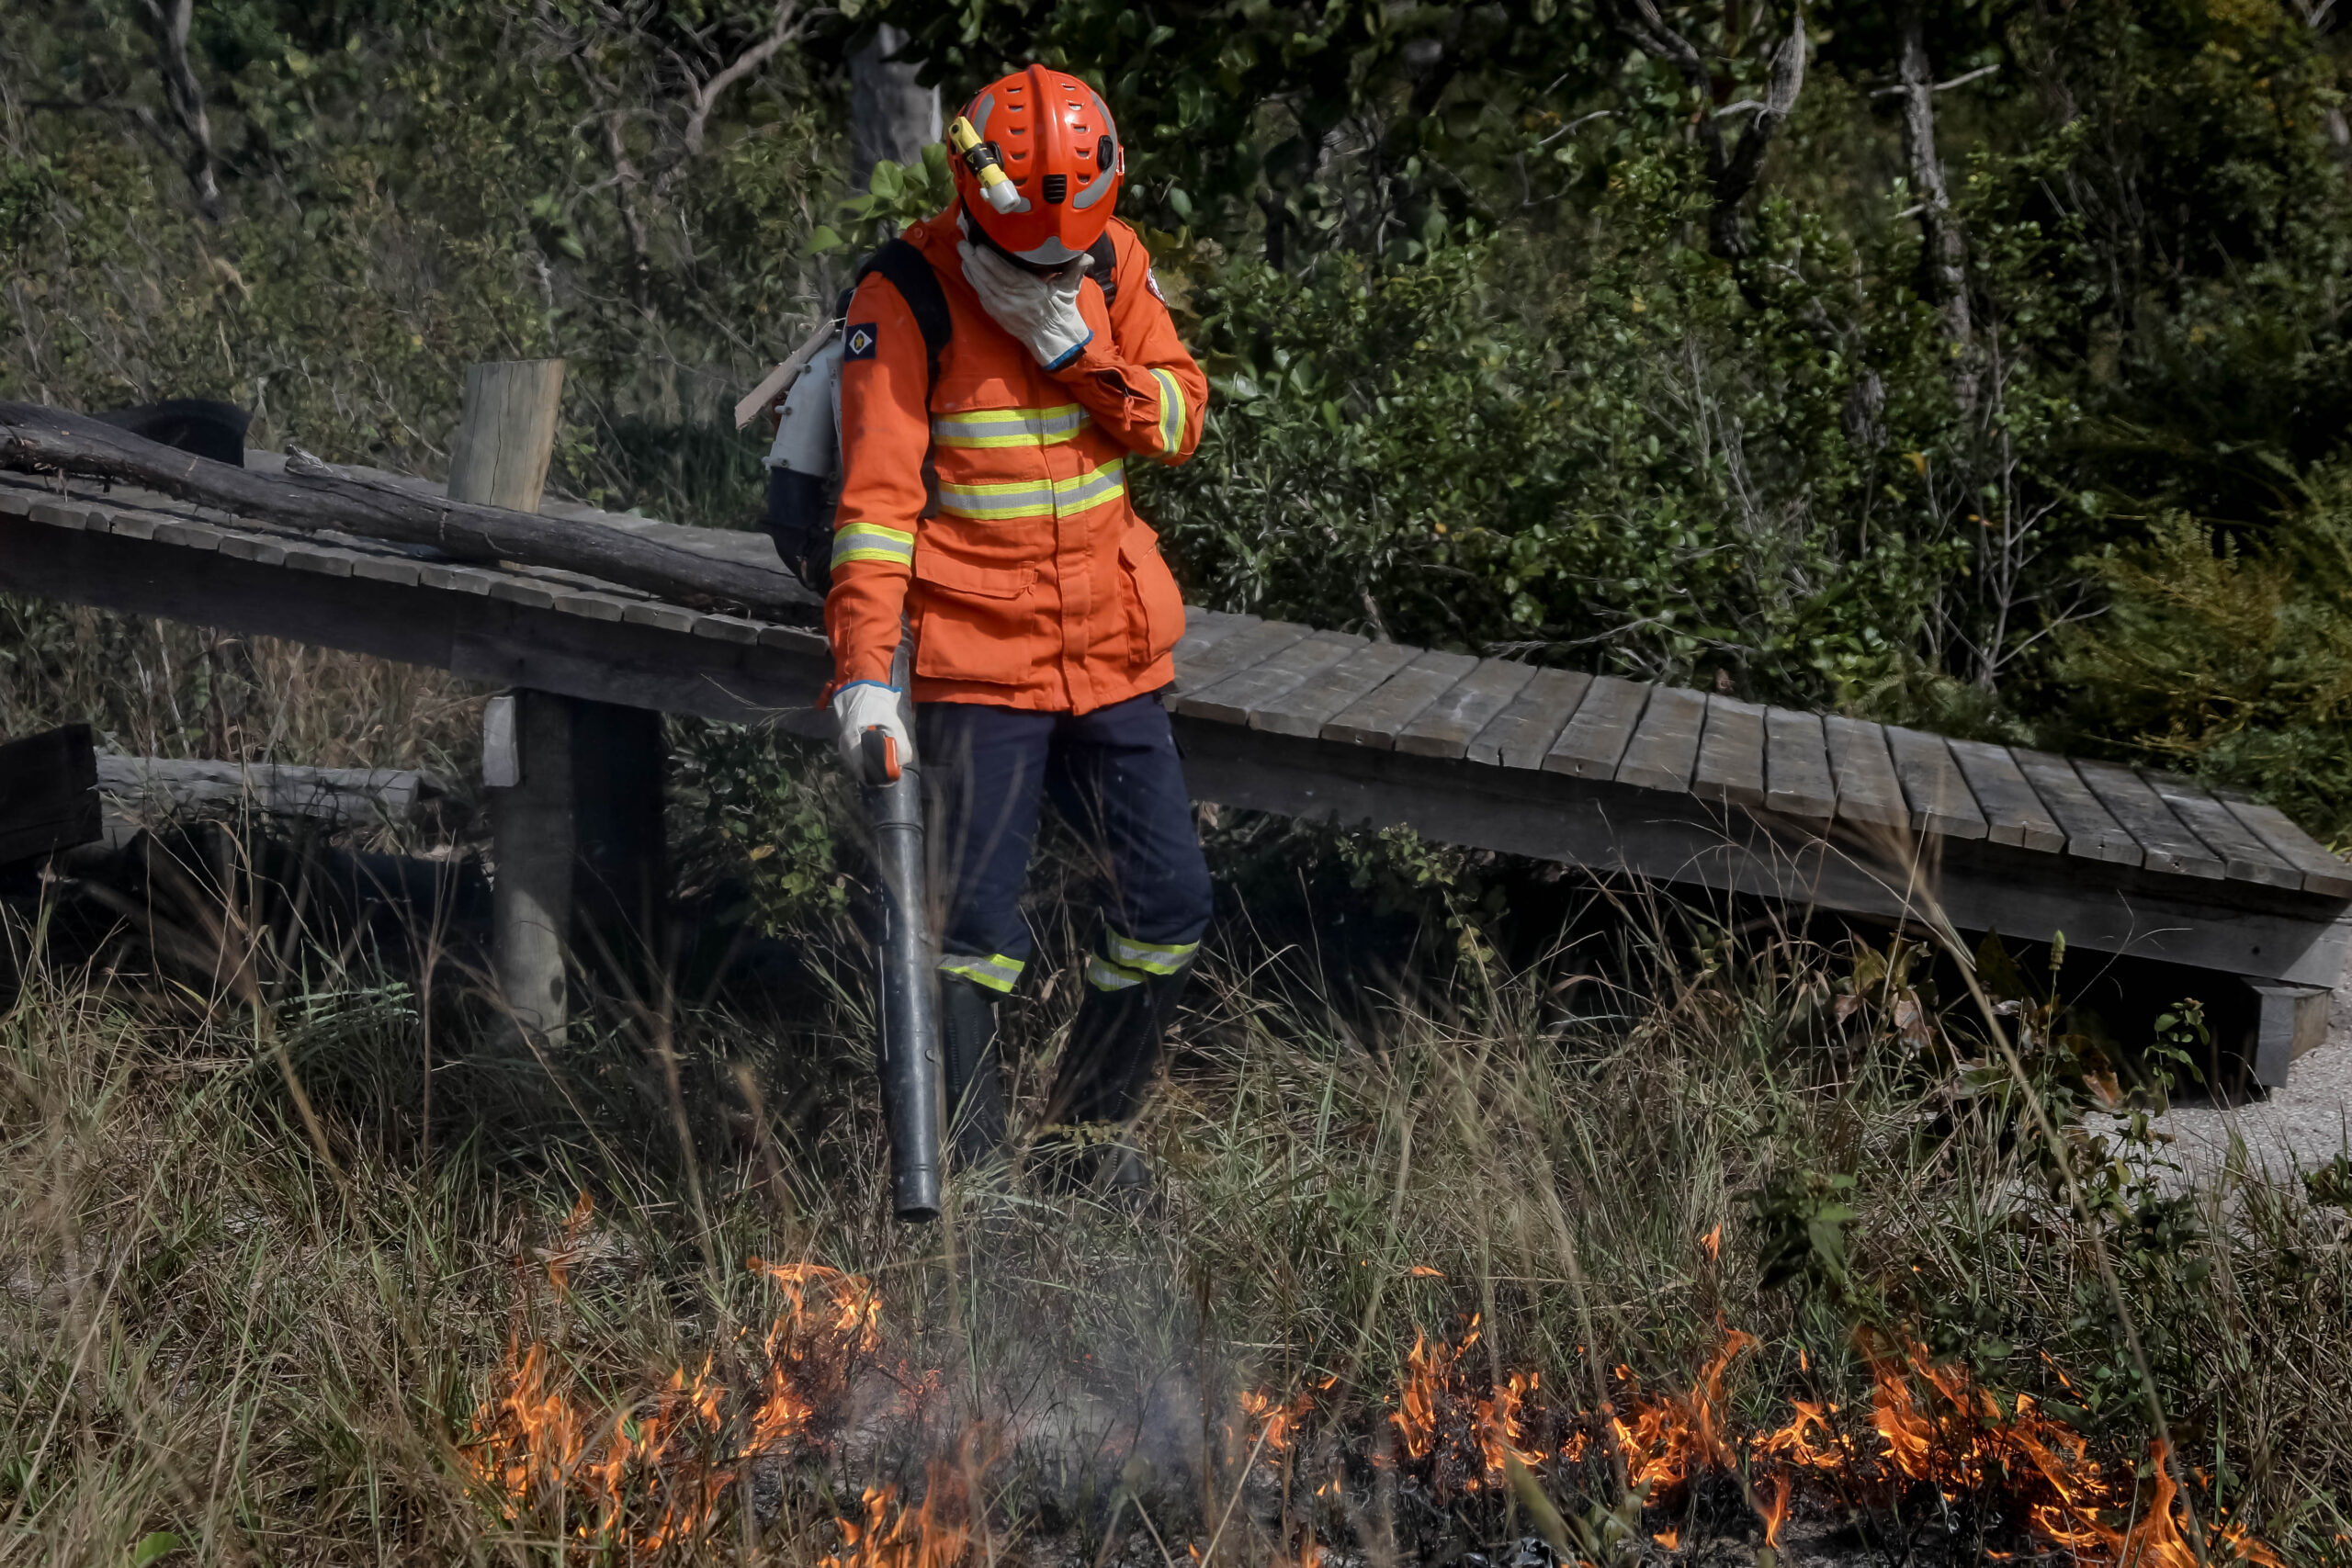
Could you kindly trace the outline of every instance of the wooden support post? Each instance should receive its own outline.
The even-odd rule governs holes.
[[[566,964],[577,842],[572,771],[572,716],[570,699],[525,688],[492,714],[485,734],[485,777],[490,788],[494,864],[492,971],[514,1028],[553,1044],[560,1042],[568,1018]],[[453,446],[448,487],[451,499],[536,513],[551,456],[564,365],[558,359],[475,365],[468,372],[460,423]]]
[[[101,826],[93,742],[89,726],[77,724],[0,745],[0,864],[31,860],[98,839]]]
[[[566,971],[576,848],[572,766],[572,700],[525,688],[511,694],[513,785],[490,791],[494,858],[492,965],[498,987],[515,1029],[560,1045],[568,1018]]]
[[[572,783],[578,852],[575,873],[575,934],[583,948],[608,957],[620,967],[625,983],[642,986],[663,953],[663,921],[667,887],[662,784],[665,752],[660,712],[616,704],[576,699],[572,700]]]

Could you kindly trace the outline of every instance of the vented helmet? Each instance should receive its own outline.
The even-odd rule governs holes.
[[[956,185],[967,213],[1000,247],[1024,261],[1056,266],[1083,253],[1101,237],[1113,212],[1124,175],[1125,158],[1114,123],[1101,96],[1076,76],[1034,64],[983,87],[949,130]]]

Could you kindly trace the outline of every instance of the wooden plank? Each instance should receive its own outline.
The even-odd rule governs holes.
[[[1680,792],[1688,789],[1699,750],[1707,701],[1703,694],[1683,688],[1659,686],[1654,691],[1640,720],[1630,738],[1615,775],[1617,782],[1634,786]]]
[[[405,558],[362,555],[354,562],[353,576],[359,579],[407,585],[418,582],[421,573],[421,563]]]
[[[1426,650],[1393,676],[1326,722],[1320,732],[1322,739],[1385,750],[1393,749],[1398,733],[1417,716],[1477,667],[1479,660],[1472,655]]]
[[[1701,798],[1723,801],[1758,810],[1765,807],[1767,794],[1765,711],[1762,705],[1714,694],[1707,695],[1705,720],[1690,789]]]
[[[757,640],[758,625],[745,618],[713,613],[707,613],[696,615],[691,629],[692,635],[725,642],[751,644]],[[556,595],[553,602],[560,604],[563,596]]]
[[[1211,611],[1198,606],[1187,606],[1187,627],[1175,653],[1180,661],[1196,657],[1235,633],[1260,623],[1262,617],[1250,615],[1233,615]]]
[[[2352,867],[2329,852],[2275,807],[2232,793],[2222,796],[2234,817],[2277,854],[2301,874],[2305,890],[2334,898],[2352,898]]]
[[[88,725],[76,724],[0,744],[0,864],[20,862],[98,839],[102,829],[92,735]]]
[[[1987,837],[1987,823],[1942,737],[1891,725],[1885,729],[1889,750],[1915,829],[1951,838],[1979,839]]]
[[[1465,754],[1472,762],[1523,769],[1537,769],[1590,687],[1593,677],[1582,671],[1540,669],[1523,688],[1472,740]]]
[[[691,634],[694,613],[673,605],[646,601],[630,604],[624,611],[623,622],[684,634]],[[524,586],[509,579],[502,579],[492,584],[491,595],[493,599],[509,601],[536,608],[553,605],[554,594],[544,590],[537,590],[536,594],[524,592]]]
[[[1196,658],[1179,657],[1176,665],[1176,684],[1182,692],[1202,689],[1226,675],[1264,660],[1308,635],[1314,629],[1295,622],[1259,622],[1220,640]]]
[[[2143,862],[2142,847],[2086,787],[2064,757],[2013,747],[2010,751],[2022,774],[2065,837],[2068,855],[2137,867]]]
[[[1355,634],[1319,632],[1294,643],[1272,657],[1197,691],[1182,694],[1170,705],[1171,710],[1219,722],[1247,725],[1251,714],[1337,664],[1367,641]]]
[[[1419,649],[1391,642],[1374,642],[1359,648],[1319,677],[1252,711],[1249,721],[1250,728],[1274,734],[1311,739],[1318,737],[1325,723],[1384,683],[1418,656]]]
[[[2213,879],[2224,876],[2224,863],[2177,818],[2147,783],[2128,769],[2115,764],[2085,760],[2075,761],[2075,771],[2111,816],[2130,833],[2142,851],[2143,865],[2151,870]]]
[[[1470,744],[1532,679],[1538,668],[1520,661],[1487,658],[1397,734],[1395,749],[1410,754],[1449,758],[1465,757]]]
[[[107,515],[81,503],[36,501],[18,515],[28,516],[31,521],[50,526],[76,530],[96,525],[103,528]]]
[[[1766,806],[1770,810],[1790,817],[1826,824],[1835,818],[1837,795],[1820,716],[1812,713],[1772,707],[1766,710]]]
[[[1545,755],[1543,769],[1577,778],[1611,779],[1655,687],[1606,675],[1594,678],[1585,697]]]
[[[1986,821],[1986,836],[1992,842],[2049,852],[2064,851],[2068,839],[2005,748],[1987,742],[1952,739],[1946,742]]]
[[[1837,817],[1840,822],[1906,829],[1912,821],[1881,725],[1840,716],[1824,716],[1823,728],[1837,793]]]
[[[2227,807],[2191,780],[2144,769],[2140,775],[2171,810],[2222,862],[2229,877],[2269,886],[2301,889],[2303,874],[2236,818]]]

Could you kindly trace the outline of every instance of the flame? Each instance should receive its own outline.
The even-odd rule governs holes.
[[[1711,1468],[1737,1469],[1737,1457],[1726,1438],[1724,1378],[1733,1359],[1758,1343],[1753,1335],[1732,1329],[1686,1394],[1635,1399],[1631,1421],[1612,1416],[1609,1422],[1625,1461],[1630,1485],[1660,1489],[1674,1486]],[[1631,1369],[1619,1367],[1620,1380],[1632,1382]]]
[[[1763,1524],[1767,1546],[1778,1547],[1780,1533],[1787,1516],[1794,1484],[1792,1478],[1785,1474],[1774,1474],[1768,1477],[1767,1483],[1773,1490],[1770,1499],[1758,1506],[1758,1511]]]
[[[1472,1315],[1460,1340],[1450,1346],[1418,1332],[1408,1356],[1395,1411],[1389,1416],[1406,1461],[1430,1463],[1432,1483],[1441,1495],[1455,1485],[1470,1494],[1505,1483],[1507,1459],[1533,1469],[1548,1461],[1549,1453],[1527,1446],[1528,1405],[1540,1387],[1540,1373],[1514,1371],[1497,1383],[1490,1376],[1484,1394],[1475,1393],[1477,1379],[1462,1362],[1481,1337],[1480,1317]]]
[[[510,1524],[534,1519],[592,1556],[615,1544],[648,1551],[700,1538],[749,1463],[816,1437],[819,1422],[843,1395],[854,1359],[879,1345],[879,1301],[865,1279],[812,1264],[774,1265],[752,1259],[750,1266],[783,1289],[787,1303],[763,1336],[741,1333],[728,1348],[732,1377],[721,1372],[716,1351],[637,1395],[607,1404],[587,1392],[548,1343],[510,1344],[503,1392],[483,1407],[458,1455]],[[592,1211],[584,1197],[568,1224],[562,1262],[576,1255],[577,1234]],[[566,1276],[551,1258],[549,1282],[560,1292]]]
[[[966,1559],[981,1522],[973,1502],[980,1475],[1000,1457],[996,1433],[984,1424],[967,1428],[954,1461],[936,1457],[927,1464],[924,1495],[919,1508],[899,1506],[894,1487],[867,1487],[863,1493],[861,1517],[837,1520],[844,1540],[841,1551],[819,1560],[818,1568],[950,1568]]]

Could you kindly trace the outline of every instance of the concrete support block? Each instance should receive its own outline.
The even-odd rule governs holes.
[[[2267,1090],[2286,1087],[2291,1062],[2325,1041],[2333,993],[2323,987],[2248,983],[2257,1000],[2257,1016],[2252,1069],[2254,1080]]]

